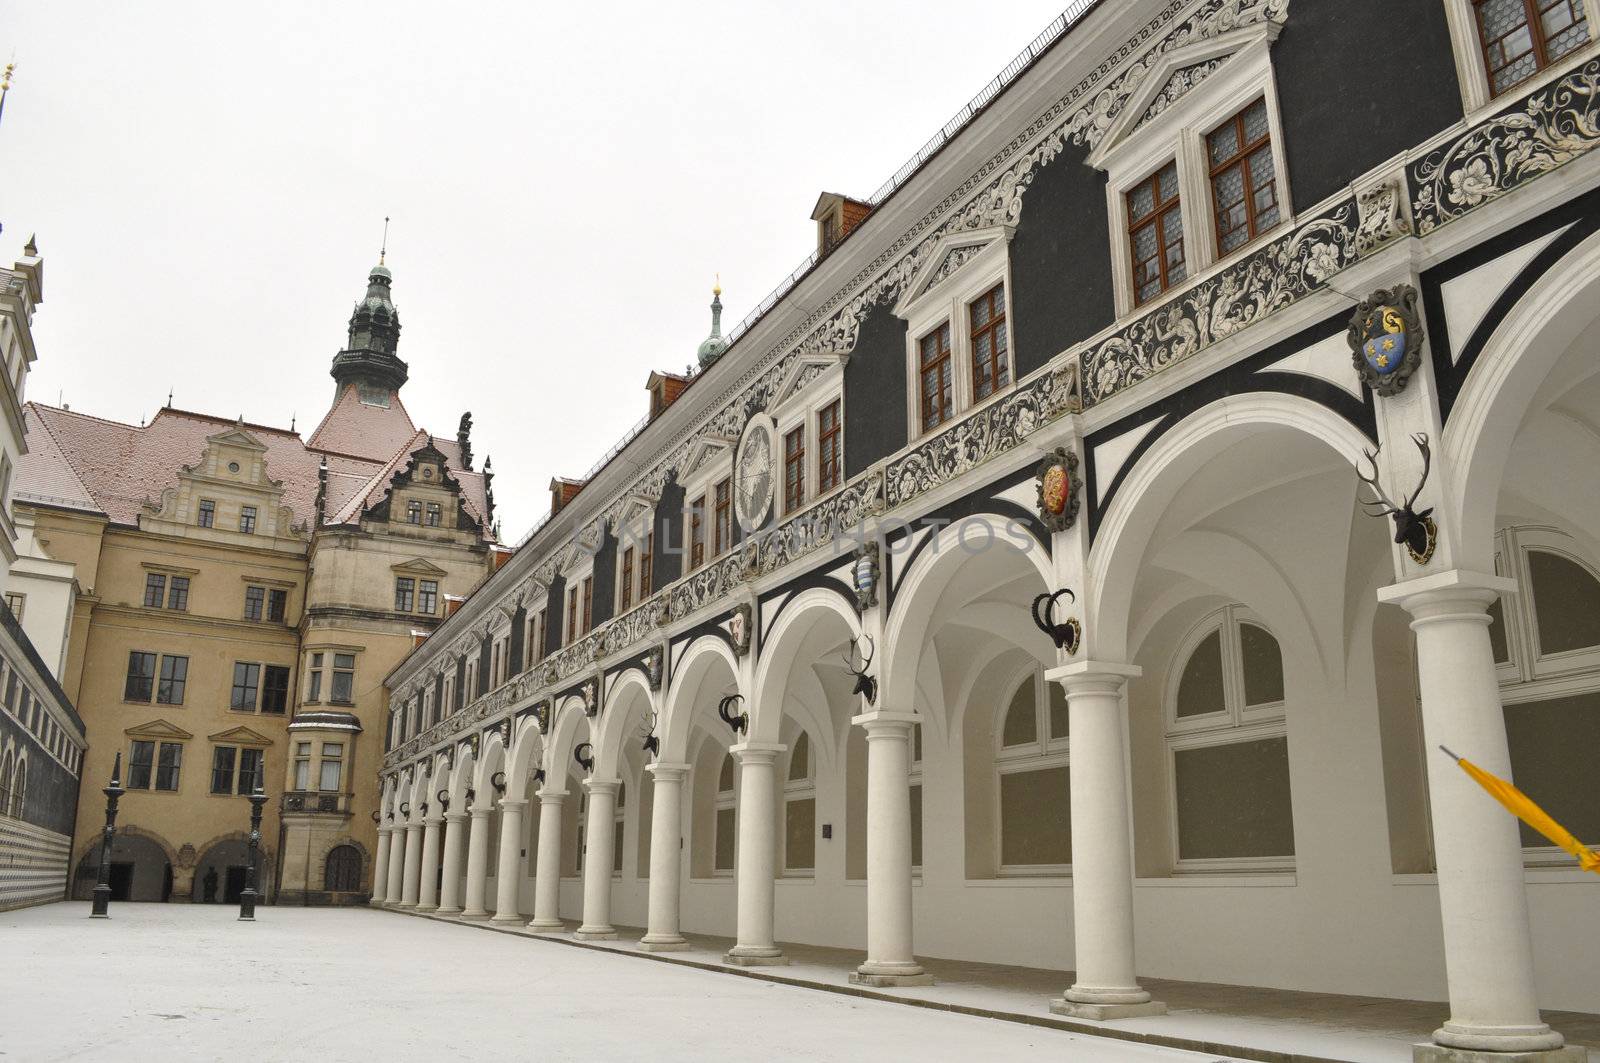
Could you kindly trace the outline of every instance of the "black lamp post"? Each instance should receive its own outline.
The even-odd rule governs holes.
[[[254,921],[257,898],[257,867],[262,809],[267,799],[263,786],[263,767],[258,763],[254,791],[248,798],[252,806],[249,840],[249,861],[246,873],[246,885],[241,893],[239,920],[244,921]]]
[[[109,918],[108,912],[111,890],[109,882],[112,844],[115,833],[115,823],[119,798],[125,791],[120,782],[120,767],[121,755],[120,750],[116,755],[111,782],[103,791],[108,797],[97,884],[93,892],[91,918]]]

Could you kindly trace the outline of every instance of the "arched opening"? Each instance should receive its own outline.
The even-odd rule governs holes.
[[[357,892],[361,885],[362,859],[360,851],[350,844],[341,844],[331,849],[325,858],[323,877],[323,890],[330,892]]]
[[[170,899],[173,891],[173,869],[168,850],[151,838],[122,829],[117,832],[112,843],[109,881],[112,901],[164,902]],[[96,840],[86,851],[76,869],[72,895],[75,900],[90,900],[97,883],[102,843]]]
[[[195,865],[192,900],[197,903],[237,904],[248,880],[250,857],[247,838],[233,837],[218,841],[206,849]],[[259,897],[266,898],[271,880],[271,860],[264,848],[258,850],[256,888]]]

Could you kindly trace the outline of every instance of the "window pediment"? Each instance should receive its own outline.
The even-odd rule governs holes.
[[[208,740],[214,743],[241,746],[264,748],[273,744],[273,740],[247,727],[239,726],[209,735]]]
[[[987,257],[985,253],[1008,245],[1015,231],[1014,226],[998,225],[947,234],[941,238],[907,286],[904,295],[894,309],[895,316],[905,319],[911,319],[926,302],[937,299],[947,286],[969,270],[978,259]]]
[[[818,356],[809,356],[798,359],[774,393],[775,397],[768,410],[776,417],[781,418],[784,407],[797,398],[810,390],[812,385],[831,370],[843,365],[848,359],[848,355],[835,353]]]
[[[721,457],[730,455],[734,440],[715,436],[708,436],[697,439],[691,449],[680,476],[680,480],[686,480],[702,471],[712,462]]]
[[[180,741],[184,741],[194,738],[193,734],[163,719],[156,719],[124,730],[125,735],[136,739]]]
[[[447,571],[424,558],[417,557],[405,562],[391,566],[392,571],[402,574],[411,574],[429,577],[443,577],[447,575]]]

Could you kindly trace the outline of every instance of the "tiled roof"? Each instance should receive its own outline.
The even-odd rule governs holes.
[[[378,462],[386,462],[406,443],[416,435],[417,430],[398,395],[393,395],[388,406],[367,404],[360,401],[356,384],[346,384],[341,390],[335,403],[306,443],[308,448],[355,456]]]
[[[319,434],[356,447],[357,453],[306,443],[295,432],[164,407],[146,426],[132,426],[34,402],[25,404],[29,451],[18,464],[15,489],[20,496],[44,503],[103,512],[111,522],[134,526],[145,501],[157,501],[164,489],[176,485],[179,468],[199,462],[209,437],[232,428],[242,428],[266,446],[267,475],[283,484],[285,502],[299,519],[309,519],[314,510],[319,465],[325,458],[329,468],[325,523],[354,523],[362,510],[381,497],[395,473],[414,450],[426,444],[428,436],[412,427],[406,412],[361,404],[341,414],[339,408],[352,393],[348,390],[319,429]],[[459,451],[454,442],[435,441],[463,490],[468,509],[487,529],[485,492],[482,474],[458,470]],[[403,421],[408,430],[378,459],[363,457],[377,445],[359,435],[359,415],[371,415],[376,438],[392,437],[393,426]],[[323,433],[338,416],[337,433]]]

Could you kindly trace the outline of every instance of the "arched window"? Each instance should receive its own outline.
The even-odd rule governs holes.
[[[1058,684],[1047,683],[1038,668],[1032,667],[1013,683],[1001,717],[996,758],[999,820],[998,863],[1000,875],[1064,874],[1071,865],[1071,852],[1067,709],[1064,693]]]
[[[1519,590],[1491,605],[1490,639],[1499,675],[1514,782],[1558,821],[1586,842],[1600,842],[1600,796],[1583,773],[1590,751],[1600,747],[1600,576],[1573,539],[1552,528],[1516,527],[1502,530],[1497,537],[1496,572],[1514,579]],[[1520,828],[1527,858],[1534,863],[1571,863],[1571,858],[1525,825]]]
[[[27,765],[26,757],[18,756],[12,783],[11,815],[19,819],[23,817],[25,808]]]
[[[1293,868],[1294,841],[1287,745],[1283,664],[1277,641],[1258,619],[1242,607],[1229,606],[1203,619],[1181,644],[1166,690],[1167,742],[1175,865],[1178,870],[1258,869],[1279,870]]]
[[[627,798],[626,782],[621,782],[618,787],[614,812],[613,849],[613,873],[620,875],[623,869],[626,800]]]
[[[735,770],[732,755],[725,754],[719,775],[715,805],[714,852],[713,873],[719,875],[729,875],[734,871],[736,831],[736,819]]]
[[[14,768],[14,756],[8,750],[0,760],[0,814],[10,815],[12,802],[12,780]]]
[[[784,791],[784,869],[786,873],[810,874],[815,868],[816,796],[808,735],[802,731],[792,742],[789,752]]]
[[[325,860],[324,875],[324,890],[332,892],[354,892],[360,888],[362,860],[359,852],[353,845],[343,844],[331,849]]]

